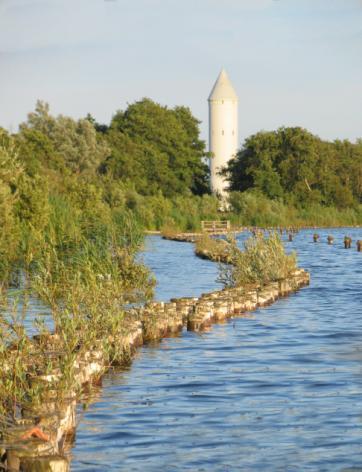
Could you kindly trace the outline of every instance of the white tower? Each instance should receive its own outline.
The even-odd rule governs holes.
[[[218,175],[219,170],[226,165],[229,160],[236,154],[238,146],[238,98],[234,89],[224,69],[220,73],[210,94],[208,99],[209,105],[209,150],[213,156],[210,161],[211,175],[211,188],[213,193],[221,196],[225,195],[227,184],[224,178]]]

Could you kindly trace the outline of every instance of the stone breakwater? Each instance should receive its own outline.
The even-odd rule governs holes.
[[[162,233],[162,238],[167,240],[179,242],[187,242],[194,243],[202,237],[204,235],[201,233]]]
[[[210,260],[216,262],[227,264],[232,264],[232,259],[230,251],[230,245],[227,241],[221,240],[215,240],[212,248],[198,247],[200,246],[196,245],[195,250],[195,255],[200,258]]]
[[[204,294],[199,297],[172,299],[168,302],[150,302],[141,307],[131,309],[125,314],[124,327],[121,332],[111,334],[111,340],[119,354],[116,363],[123,364],[129,362],[138,346],[180,333],[184,327],[191,331],[201,331],[213,324],[268,305],[310,283],[310,274],[302,269],[296,269],[288,278],[261,286],[226,288],[222,290]],[[66,397],[59,398],[57,390],[57,382],[62,380],[59,371],[53,371],[39,376],[35,381],[52,384],[52,388],[48,392],[48,397],[31,412],[23,411],[21,419],[9,426],[4,434],[3,443],[0,447],[0,467],[13,471],[34,472],[50,471],[65,472],[69,470],[68,454],[75,436],[77,420],[76,414],[77,396],[75,392],[67,392]],[[100,342],[97,348],[75,358],[76,376],[77,384],[85,389],[90,385],[99,382],[102,376],[109,368],[107,357],[103,351]],[[58,335],[54,334],[46,342],[56,347]],[[34,338],[34,343],[44,342],[40,336]]]

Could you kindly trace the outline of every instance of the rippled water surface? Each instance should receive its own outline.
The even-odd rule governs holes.
[[[212,327],[210,331],[201,335],[185,332],[180,337],[167,339],[158,344],[141,348],[129,371],[110,373],[104,377],[103,387],[81,419],[73,452],[72,471],[232,471],[236,470],[325,471],[362,470],[362,254],[342,247],[343,236],[348,233],[354,240],[362,238],[362,230],[320,230],[321,243],[312,243],[313,230],[300,232],[292,243],[286,243],[287,247],[298,251],[300,265],[311,272],[311,285],[269,307]],[[163,241],[157,237],[150,237],[144,259],[154,271],[158,279],[157,298],[166,300],[175,296],[197,295],[216,288],[217,264],[194,258],[192,244]],[[329,247],[325,242],[327,234],[335,235],[335,244]]]

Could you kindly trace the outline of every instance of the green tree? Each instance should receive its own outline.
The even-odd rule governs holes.
[[[347,141],[331,143],[324,141],[301,127],[280,128],[276,131],[268,132],[260,132],[246,139],[244,145],[223,171],[230,183],[230,190],[243,191],[254,189],[272,199],[282,199],[286,202],[295,205],[308,207],[315,204],[334,205],[340,208],[346,208],[361,202],[362,164],[361,152],[362,148],[359,142],[353,144]]]
[[[23,134],[23,139],[28,139],[33,146],[35,143],[36,131],[47,138],[49,146],[53,147],[50,158],[53,163],[49,165],[62,166],[70,172],[77,174],[86,173],[93,174],[108,155],[110,151],[103,138],[96,131],[92,123],[87,119],[74,120],[72,118],[61,115],[54,117],[49,113],[49,105],[38,100],[36,107],[35,112],[29,113],[27,122],[22,124],[20,128]]]
[[[105,167],[114,172],[115,178],[133,181],[137,191],[145,195],[154,194],[161,190],[164,195],[169,197],[178,194],[194,193],[199,194],[205,193],[208,189],[208,167],[205,162],[206,157],[205,144],[199,137],[199,123],[192,115],[189,109],[184,107],[178,107],[171,109],[160,105],[149,99],[144,99],[128,106],[127,110],[117,112],[113,118],[107,138],[112,150],[112,155]]]

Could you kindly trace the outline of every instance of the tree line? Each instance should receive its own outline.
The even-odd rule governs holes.
[[[362,138],[353,144],[347,140],[330,142],[323,140],[300,127],[281,128],[275,131],[262,131],[247,138],[235,157],[223,171],[229,183],[231,191],[241,191],[254,190],[273,200],[280,200],[287,204],[306,208],[316,204],[341,208],[355,207],[362,203]]]
[[[70,255],[81,238],[103,242],[115,237],[125,245],[132,245],[143,228],[156,229],[175,227],[184,230],[198,229],[201,219],[216,219],[221,218],[218,199],[210,194],[208,158],[205,142],[200,138],[200,123],[186,106],[166,107],[144,98],[115,113],[108,125],[100,124],[90,115],[77,120],[63,115],[53,116],[47,104],[40,100],[16,133],[11,134],[0,128],[0,222],[2,229],[0,237],[0,273],[7,274],[14,263],[35,261],[44,246],[39,241],[57,246],[62,253]],[[362,220],[362,141],[324,141],[301,128],[281,128],[276,131],[258,133],[247,138],[235,157],[223,171],[230,185],[230,219],[236,224],[248,225],[329,224],[360,224]]]

